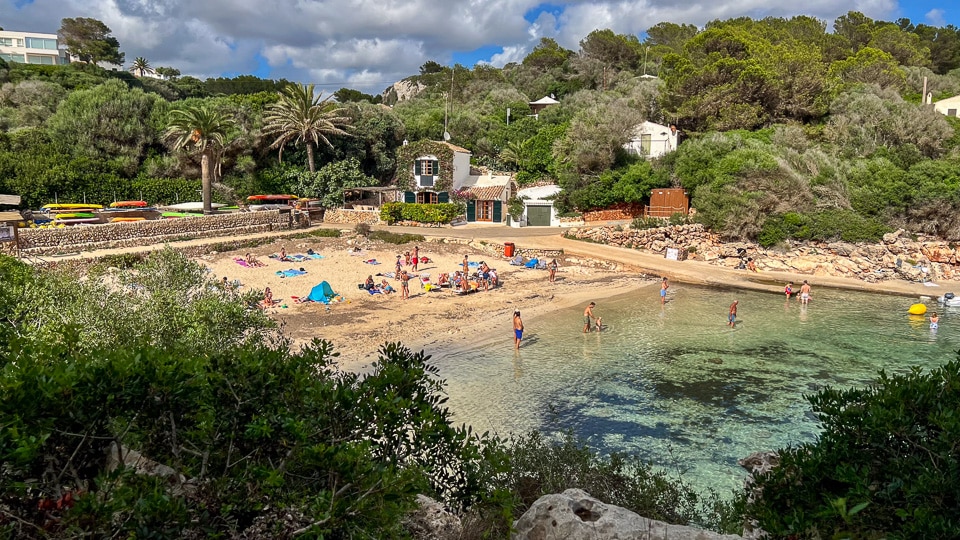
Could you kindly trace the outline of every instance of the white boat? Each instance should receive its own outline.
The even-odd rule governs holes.
[[[293,208],[287,204],[252,204],[247,206],[251,212],[256,211],[273,210],[284,209],[288,209]]]
[[[960,307],[960,298],[953,293],[949,292],[941,296],[937,299],[940,304],[949,307]]]
[[[180,211],[203,211],[204,207],[202,202],[185,202],[171,205],[167,205],[162,208],[166,209]],[[220,203],[211,203],[211,209],[219,209],[227,205]]]

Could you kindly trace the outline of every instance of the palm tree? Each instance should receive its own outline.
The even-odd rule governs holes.
[[[291,141],[306,144],[309,172],[315,172],[314,153],[314,145],[319,145],[320,141],[333,148],[327,136],[339,135],[350,136],[343,128],[349,127],[350,117],[343,115],[345,109],[337,106],[336,102],[330,102],[332,95],[322,98],[322,94],[314,96],[314,84],[304,85],[292,84],[285,87],[280,93],[279,101],[269,106],[264,119],[264,133],[277,136],[276,140],[271,144],[271,148],[279,148],[279,158],[282,163],[282,152],[285,144]]]
[[[501,151],[499,155],[500,161],[506,164],[513,164],[516,169],[522,169],[525,164],[530,144],[529,143],[529,139],[521,142],[512,141],[508,143],[507,147]]]
[[[168,127],[165,134],[166,139],[177,149],[188,148],[201,155],[201,168],[203,211],[208,214],[212,213],[211,196],[211,164],[219,160],[219,150],[223,148],[227,132],[234,124],[232,120],[221,113],[202,106],[190,106],[184,109],[175,109],[170,112]]]
[[[147,59],[143,57],[137,57],[133,62],[129,69],[130,72],[139,73],[138,77],[143,77],[145,74],[151,67]]]

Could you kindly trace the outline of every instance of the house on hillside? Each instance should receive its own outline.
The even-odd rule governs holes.
[[[938,112],[946,116],[959,117],[958,111],[960,111],[960,95],[951,97],[946,98],[933,103],[934,109]]]
[[[0,30],[0,58],[8,62],[13,62],[44,65],[64,65],[70,63],[70,59],[64,50],[59,49],[58,35],[32,32],[8,31]]]
[[[648,158],[657,158],[676,149],[678,141],[678,131],[675,125],[666,126],[648,121],[646,121],[635,127],[631,139],[623,147],[630,153]]]
[[[530,102],[528,104],[531,110],[533,116],[538,119],[540,111],[549,106],[559,104],[559,102],[552,96],[546,96],[538,100]]]

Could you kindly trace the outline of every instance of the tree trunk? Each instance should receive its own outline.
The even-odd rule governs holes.
[[[307,149],[308,166],[310,173],[314,173],[315,171],[314,154],[314,150],[312,145],[308,140],[306,145]]]
[[[212,189],[210,159],[209,153],[204,151],[201,157],[202,198],[203,206],[203,214],[212,214]]]

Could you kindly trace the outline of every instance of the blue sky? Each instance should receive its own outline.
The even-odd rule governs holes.
[[[762,0],[557,0],[545,4],[536,0],[241,0],[0,0],[0,25],[6,29],[56,33],[63,17],[93,17],[106,22],[120,42],[128,61],[142,55],[154,66],[171,66],[198,77],[245,74],[315,83],[329,92],[345,86],[376,94],[394,82],[416,73],[425,61],[472,66],[479,61],[498,66],[521,60],[544,37],[551,37],[567,48],[577,51],[579,41],[592,30],[608,28],[622,34],[642,35],[647,28],[661,21],[702,25],[711,20],[745,16],[754,17],[808,15],[828,21],[853,9],[880,21],[908,17],[915,23],[960,25],[960,2],[910,0],[807,0],[802,3]]]

